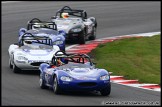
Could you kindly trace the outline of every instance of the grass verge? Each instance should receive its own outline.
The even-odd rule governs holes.
[[[99,45],[99,46],[90,53],[89,54],[93,59],[94,57],[94,62],[98,63],[97,64],[96,67],[101,68],[103,68],[109,71],[114,73],[111,75],[121,75],[125,77],[127,79],[137,79],[140,81],[138,82],[147,83],[155,83],[161,85],[160,82],[160,35],[154,35],[156,36],[149,37],[135,38],[131,38],[118,40],[104,44]]]

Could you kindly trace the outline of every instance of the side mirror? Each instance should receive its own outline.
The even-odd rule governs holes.
[[[51,19],[56,19],[58,17],[56,16],[52,16]]]
[[[92,63],[95,65],[97,65],[97,61],[96,63],[95,61],[92,57],[91,59]]]
[[[23,35],[25,32],[26,34],[27,29],[23,28],[22,27],[19,31],[19,37]]]
[[[97,65],[97,62],[91,62],[95,65]]]
[[[61,34],[65,37],[66,36],[66,32],[63,30],[60,30],[58,31],[60,35]]]

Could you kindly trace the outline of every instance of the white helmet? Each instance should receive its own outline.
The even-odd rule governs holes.
[[[40,25],[33,25],[32,28],[34,30],[40,28]]]
[[[62,18],[68,18],[69,16],[69,14],[67,13],[63,13],[61,14]]]

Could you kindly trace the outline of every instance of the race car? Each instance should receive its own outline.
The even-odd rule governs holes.
[[[95,17],[91,17],[87,18],[87,14],[85,10],[82,10],[72,9],[68,6],[64,6],[63,8],[57,11],[55,16],[51,17],[51,21],[56,23],[57,24],[57,28],[60,30],[64,30],[66,33],[66,40],[76,40],[80,43],[78,44],[85,44],[85,42],[87,39],[92,40],[94,40],[96,37],[97,21]]]
[[[56,52],[52,59],[52,64],[42,63],[39,68],[40,70],[40,78],[39,83],[41,88],[44,89],[48,88],[53,90],[55,94],[60,94],[65,91],[67,92],[72,91],[98,91],[102,94],[100,95],[106,96],[110,94],[111,90],[110,75],[108,71],[104,69],[95,68],[95,66],[93,62],[91,61],[90,57],[86,54],[68,54],[62,51],[57,51],[59,52]]]
[[[39,68],[40,64],[45,62],[47,63],[51,63],[51,59],[55,53],[56,52],[61,49],[56,45],[52,45],[52,41],[51,38],[44,36],[35,36],[30,33],[25,33],[19,38],[19,42],[14,44],[12,44],[10,45],[8,50],[9,56],[9,66],[13,71],[15,73],[21,73],[22,70],[39,70]]]
[[[33,18],[32,20],[28,21],[27,26],[27,31],[24,27],[22,32],[24,33],[24,31],[30,33],[31,33],[35,36],[43,36],[50,37],[52,40],[52,44],[55,45],[59,46],[61,48],[59,49],[65,51],[65,38],[66,34],[65,31],[61,30],[58,31],[57,29],[57,25],[53,22],[41,21],[41,20],[37,18]],[[21,34],[21,31],[20,32]]]

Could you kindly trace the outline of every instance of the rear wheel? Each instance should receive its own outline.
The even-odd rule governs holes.
[[[56,76],[54,76],[53,86],[53,90],[55,94],[60,94],[61,92],[60,87],[59,89],[58,81]]]
[[[78,40],[79,40],[79,44],[85,44],[85,31],[83,30],[80,34]]]

